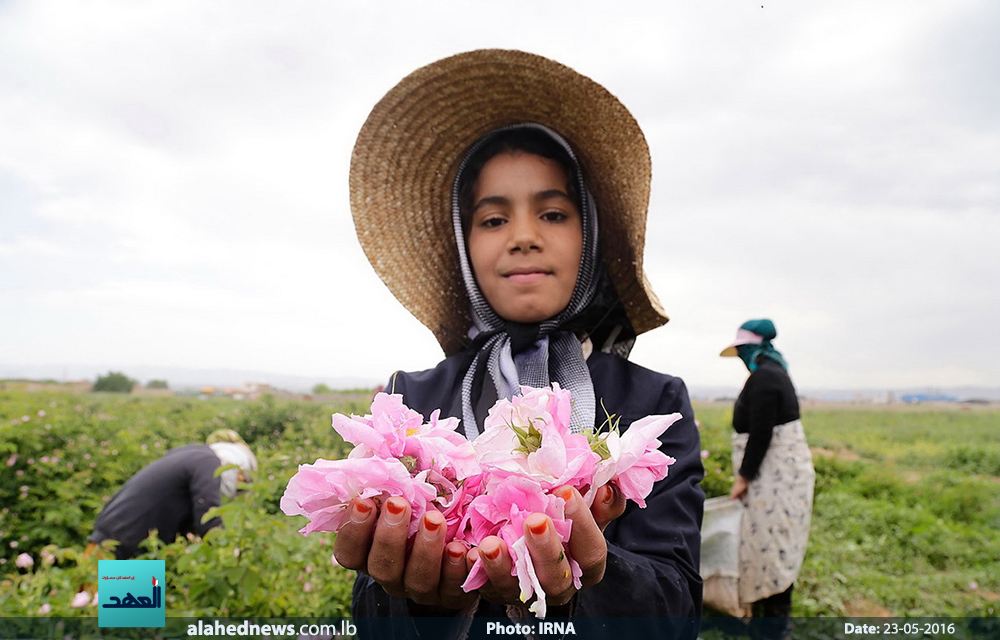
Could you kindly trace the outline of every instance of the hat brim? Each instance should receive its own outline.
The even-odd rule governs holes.
[[[725,357],[734,357],[738,356],[738,352],[737,347],[747,344],[760,344],[765,339],[761,336],[745,329],[741,328],[737,330],[736,339],[728,346],[720,352],[720,356]]]
[[[434,334],[447,355],[459,351],[472,322],[462,281],[451,217],[451,193],[456,171],[466,150],[483,135],[501,126],[534,121],[555,130],[570,143],[577,155],[588,187],[595,196],[605,266],[637,335],[663,324],[668,320],[643,271],[642,264],[651,172],[650,151],[640,128],[626,108],[602,86],[566,66],[543,57],[519,51],[491,49],[468,52],[449,57],[416,70],[391,89],[373,109],[358,135],[351,159],[350,182],[351,208],[360,244],[379,277],[402,304]]]

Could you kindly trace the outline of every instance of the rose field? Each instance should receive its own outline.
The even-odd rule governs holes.
[[[180,539],[166,546],[151,538],[143,558],[166,560],[165,602],[168,616],[348,616],[353,573],[332,563],[332,534],[299,535],[306,518],[285,516],[277,505],[298,464],[345,456],[349,448],[331,428],[331,413],[368,413],[370,393],[345,394],[336,404],[266,398],[249,402],[223,398],[153,397],[61,391],[33,392],[0,389],[0,612],[4,616],[96,616],[97,553],[83,553],[95,517],[104,502],[136,471],[172,447],[203,441],[214,429],[233,428],[253,447],[261,466],[256,484],[218,510],[226,526],[202,538]],[[812,531],[806,561],[796,586],[793,616],[998,616],[1000,597],[1000,408],[985,406],[872,406],[807,405],[802,413],[817,472]],[[727,494],[732,481],[729,442],[731,410],[727,404],[696,404],[706,468],[705,490],[708,497]]]

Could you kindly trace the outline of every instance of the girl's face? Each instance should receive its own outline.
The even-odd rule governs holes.
[[[488,303],[504,319],[515,322],[536,323],[555,316],[568,305],[577,280],[583,245],[581,214],[569,195],[568,175],[556,161],[523,152],[498,154],[484,164],[475,187],[468,236],[468,251],[475,278]]]

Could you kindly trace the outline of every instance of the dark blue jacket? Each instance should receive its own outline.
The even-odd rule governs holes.
[[[158,529],[158,537],[165,543],[173,543],[177,535],[192,533],[203,535],[209,530],[223,525],[218,516],[203,523],[202,518],[208,510],[221,504],[220,481],[214,471],[223,464],[208,445],[189,445],[167,451],[164,456],[146,466],[129,479],[104,507],[95,521],[94,531],[88,540],[95,542],[111,539],[120,542],[115,551],[117,559],[128,559],[140,554],[139,543],[147,538],[151,530]]]
[[[651,371],[612,354],[594,353],[587,359],[598,405],[598,425],[604,419],[601,402],[609,413],[620,415],[622,430],[641,417],[679,412],[684,416],[661,436],[662,451],[678,460],[669,469],[668,477],[654,485],[645,510],[630,502],[624,514],[607,527],[604,534],[609,544],[606,572],[603,581],[576,594],[572,609],[574,618],[620,618],[605,625],[592,620],[600,629],[590,629],[584,637],[606,636],[635,637],[638,632],[650,638],[696,638],[702,603],[702,581],[699,574],[700,530],[705,495],[699,485],[704,473],[700,455],[700,439],[685,385],[681,379]],[[464,351],[443,361],[435,368],[421,372],[396,374],[386,390],[402,394],[405,404],[426,416],[439,407],[443,415],[460,417],[460,386],[473,354]],[[390,597],[368,576],[360,572],[354,586],[353,614],[358,621],[360,637],[399,638],[420,637],[406,599]],[[505,607],[481,601],[476,616],[506,619]],[[454,629],[435,628],[436,637],[448,637]],[[394,622],[375,620],[388,615]],[[622,615],[635,618],[629,621],[621,620]]]

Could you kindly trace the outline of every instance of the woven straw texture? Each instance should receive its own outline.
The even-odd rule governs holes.
[[[466,150],[480,137],[499,126],[534,121],[558,131],[574,147],[598,207],[600,235],[605,264],[637,334],[664,324],[668,320],[644,275],[642,261],[651,172],[649,149],[640,128],[626,108],[602,86],[560,63],[533,54],[509,50],[478,50],[449,57],[414,71],[388,92],[372,111],[359,134],[352,155],[350,175],[351,208],[359,241],[374,269],[396,298],[435,335],[447,355],[459,351],[471,323],[467,298],[462,283],[451,219],[451,194],[455,174]]]

